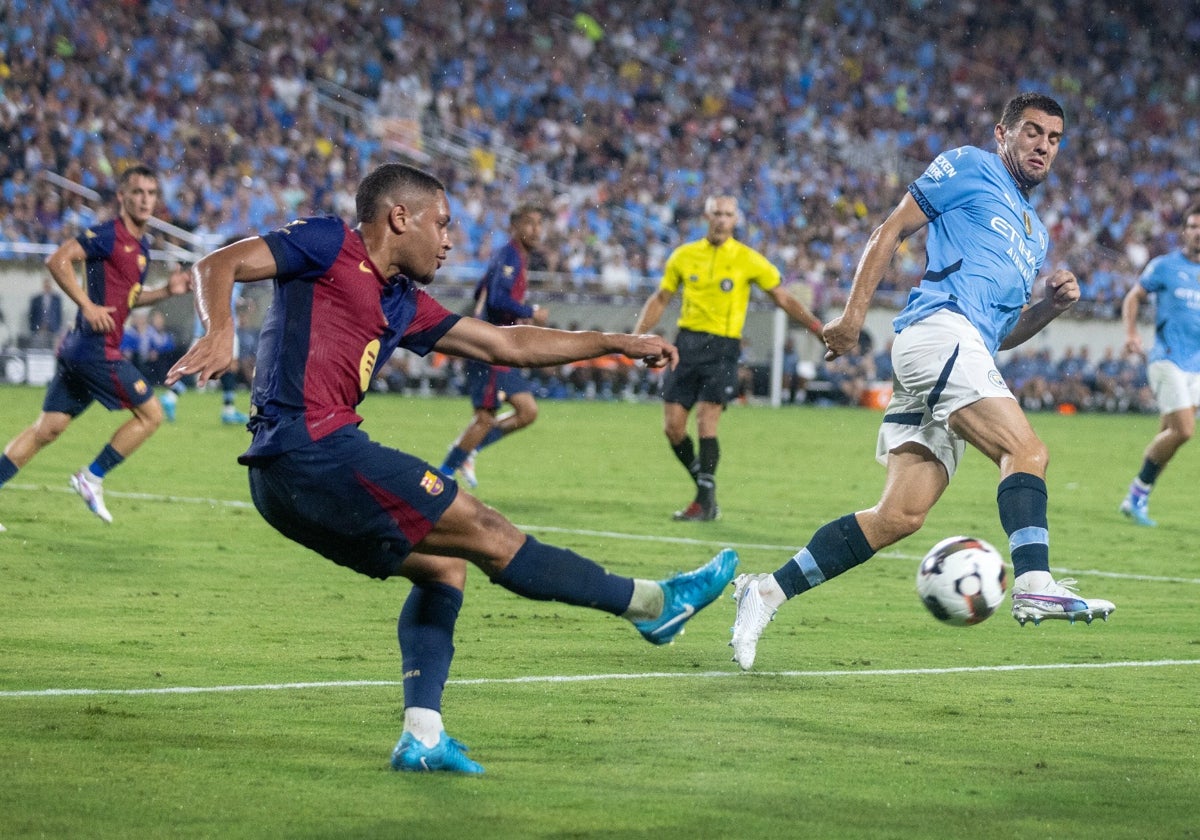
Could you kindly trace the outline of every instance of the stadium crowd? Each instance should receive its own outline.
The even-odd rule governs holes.
[[[480,0],[468,3],[179,2],[175,0],[9,0],[0,11],[0,258],[13,255],[13,242],[54,243],[95,221],[98,203],[62,187],[54,174],[108,197],[125,165],[142,160],[162,173],[164,219],[198,236],[197,250],[307,214],[353,215],[351,185],[380,161],[400,157],[428,166],[449,185],[458,230],[446,275],[470,284],[505,235],[507,213],[519,199],[550,208],[542,268],[556,287],[635,292],[651,288],[674,244],[703,234],[702,199],[715,191],[738,194],[747,215],[738,237],[772,257],[788,279],[811,287],[817,312],[841,301],[866,237],[935,153],[965,143],[987,145],[996,104],[1017,89],[1046,89],[1068,108],[1067,137],[1060,163],[1039,197],[1056,245],[1050,258],[1080,276],[1087,315],[1117,318],[1121,296],[1149,257],[1178,246],[1179,214],[1200,190],[1200,65],[1174,58],[1200,49],[1200,10],[1164,2],[967,4],[857,0],[743,2],[639,0],[623,4]],[[924,268],[919,247],[901,253],[886,284],[898,305]]]

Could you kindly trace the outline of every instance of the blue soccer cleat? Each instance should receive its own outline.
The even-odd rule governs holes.
[[[680,633],[690,618],[717,598],[732,579],[739,561],[737,553],[731,549],[724,549],[705,565],[693,571],[679,574],[659,583],[663,590],[664,602],[662,613],[658,618],[634,623],[636,628],[646,640],[657,645],[669,644]]]
[[[393,770],[409,772],[450,772],[471,775],[482,775],[485,768],[465,755],[470,749],[442,731],[438,743],[433,747],[427,747],[410,732],[404,732],[393,751],[390,762]]]
[[[1148,495],[1137,498],[1129,494],[1121,503],[1119,511],[1137,525],[1145,527],[1156,527],[1156,522],[1148,517]]]

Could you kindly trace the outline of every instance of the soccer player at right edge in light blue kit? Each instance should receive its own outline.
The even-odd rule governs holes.
[[[1148,376],[1160,413],[1160,429],[1145,449],[1143,463],[1119,509],[1136,524],[1151,527],[1157,524],[1148,516],[1148,500],[1156,480],[1173,456],[1194,435],[1196,410],[1200,405],[1200,204],[1194,204],[1184,213],[1181,248],[1151,260],[1123,300],[1122,317],[1126,333],[1126,352],[1145,354],[1137,323],[1140,306],[1153,294],[1156,308],[1156,340],[1148,356]]]
[[[844,516],[819,528],[806,546],[772,574],[742,574],[735,581],[736,616],[731,644],[735,660],[744,670],[753,666],[759,637],[782,603],[870,559],[876,552],[916,532],[949,483],[969,442],[999,466],[998,508],[1013,562],[1012,614],[1018,621],[1107,617],[1114,609],[1112,602],[1078,596],[1071,581],[1055,581],[1050,572],[1045,473],[1049,455],[996,368],[994,352],[1020,345],[1073,305],[1080,295],[1075,275],[1061,268],[1044,279],[1045,296],[1031,305],[1035,283],[1049,248],[1048,234],[1029,200],[1029,192],[1047,178],[1065,128],[1062,107],[1049,96],[1027,93],[1008,101],[994,130],[997,155],[968,145],[939,155],[870,238],[859,263],[843,314],[824,327],[828,361],[855,348],[871,299],[900,244],[927,225],[927,271],[895,322],[893,396],[881,424],[876,456],[888,469],[882,496],[873,507]]]

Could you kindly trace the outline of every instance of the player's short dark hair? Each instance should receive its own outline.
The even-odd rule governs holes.
[[[1025,92],[1015,96],[1007,102],[1003,109],[1000,119],[1000,123],[1006,131],[1014,128],[1020,123],[1023,113],[1028,109],[1035,109],[1064,120],[1065,124],[1065,114],[1060,104],[1053,98],[1044,94],[1032,92]]]
[[[1181,226],[1186,226],[1188,219],[1193,216],[1200,215],[1200,202],[1196,202],[1189,206],[1182,215]]]
[[[431,197],[438,192],[446,192],[442,181],[430,173],[412,166],[400,163],[381,164],[361,181],[356,192],[356,215],[359,223],[369,223],[374,221],[385,199],[398,203],[403,200],[411,205],[414,211],[424,208],[422,199]]]
[[[530,203],[523,203],[515,208],[510,214],[509,220],[511,225],[516,225],[528,216],[536,214],[545,216],[545,211],[543,207]]]
[[[157,181],[158,177],[157,173],[147,165],[141,164],[136,164],[128,167],[121,173],[118,183],[122,188],[129,184],[134,177],[144,177]]]

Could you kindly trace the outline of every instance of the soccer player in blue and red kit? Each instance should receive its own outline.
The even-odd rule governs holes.
[[[475,410],[472,421],[451,447],[439,470],[446,476],[453,477],[459,472],[469,487],[477,486],[474,463],[477,452],[506,436],[533,423],[538,415],[532,385],[522,372],[511,367],[468,360],[466,369],[468,390]],[[543,216],[541,209],[531,205],[522,205],[510,214],[510,224],[512,237],[492,258],[475,291],[475,316],[498,326],[510,326],[518,323],[547,324],[548,312],[545,308],[525,303],[529,254],[541,243]],[[508,402],[512,410],[497,417],[500,405]]]
[[[997,153],[966,145],[940,154],[914,182],[888,218],[874,231],[859,262],[843,313],[825,326],[826,361],[856,349],[869,304],[900,244],[927,226],[926,273],[893,324],[893,395],[882,420],[875,453],[888,472],[877,504],[820,526],[806,545],[774,573],[741,575],[735,585],[736,615],[731,643],[735,659],[744,670],[752,667],[759,638],[780,605],[869,560],[876,552],[916,532],[949,484],[969,442],[998,466],[997,508],[1013,563],[1012,614],[1019,622],[1105,618],[1115,609],[1111,601],[1081,597],[1071,586],[1075,581],[1056,581],[1050,572],[1046,474],[1049,453],[996,368],[995,352],[1022,344],[1070,308],[1081,296],[1075,275],[1061,268],[1044,279],[1044,296],[1031,304],[1036,282],[1049,250],[1049,235],[1030,200],[1030,192],[1048,177],[1064,132],[1064,111],[1052,97],[1029,92],[1010,99],[993,131]]]
[[[58,348],[55,375],[49,385],[38,420],[9,442],[0,458],[0,486],[7,482],[42,449],[55,441],[94,400],[111,410],[128,409],[134,414],[116,432],[94,461],[71,477],[70,484],[94,514],[108,524],[113,520],[103,499],[102,481],[108,472],[120,464],[153,434],[163,421],[163,410],[149,382],[119,350],[127,317],[132,307],[150,305],[187,291],[188,275],[181,271],[173,272],[166,286],[151,290],[143,289],[150,257],[147,229],[159,198],[158,177],[152,169],[138,164],[123,171],[118,184],[118,215],[110,221],[91,227],[58,247],[44,262],[56,283],[79,308],[75,323]],[[84,286],[79,283],[73,264],[85,262]]]
[[[274,278],[276,292],[263,324],[252,393],[251,446],[239,459],[248,468],[252,500],[265,519],[283,535],[370,578],[406,577],[414,584],[398,621],[405,699],[404,729],[390,760],[396,770],[480,773],[484,771],[442,727],[441,699],[453,654],[453,631],[462,602],[468,562],[478,565],[494,583],[525,597],[589,607],[626,618],[653,644],[669,643],[693,614],[711,602],[732,578],[737,554],[725,549],[700,569],[659,582],[617,576],[571,551],[539,543],[418,457],[373,443],[360,428],[355,408],[366,392],[377,363],[399,345],[422,355],[434,350],[497,364],[544,366],[619,352],[657,367],[677,361],[675,348],[657,336],[561,331],[526,325],[502,327],[451,313],[420,288],[430,283],[450,250],[450,212],[443,184],[432,175],[403,164],[384,164],[362,179],[356,193],[357,226],[353,229],[337,218],[309,218],[215,251],[193,265],[193,283],[206,333],[168,373],[168,383],[193,373],[202,385],[232,363],[233,319],[229,303],[234,282]]]

